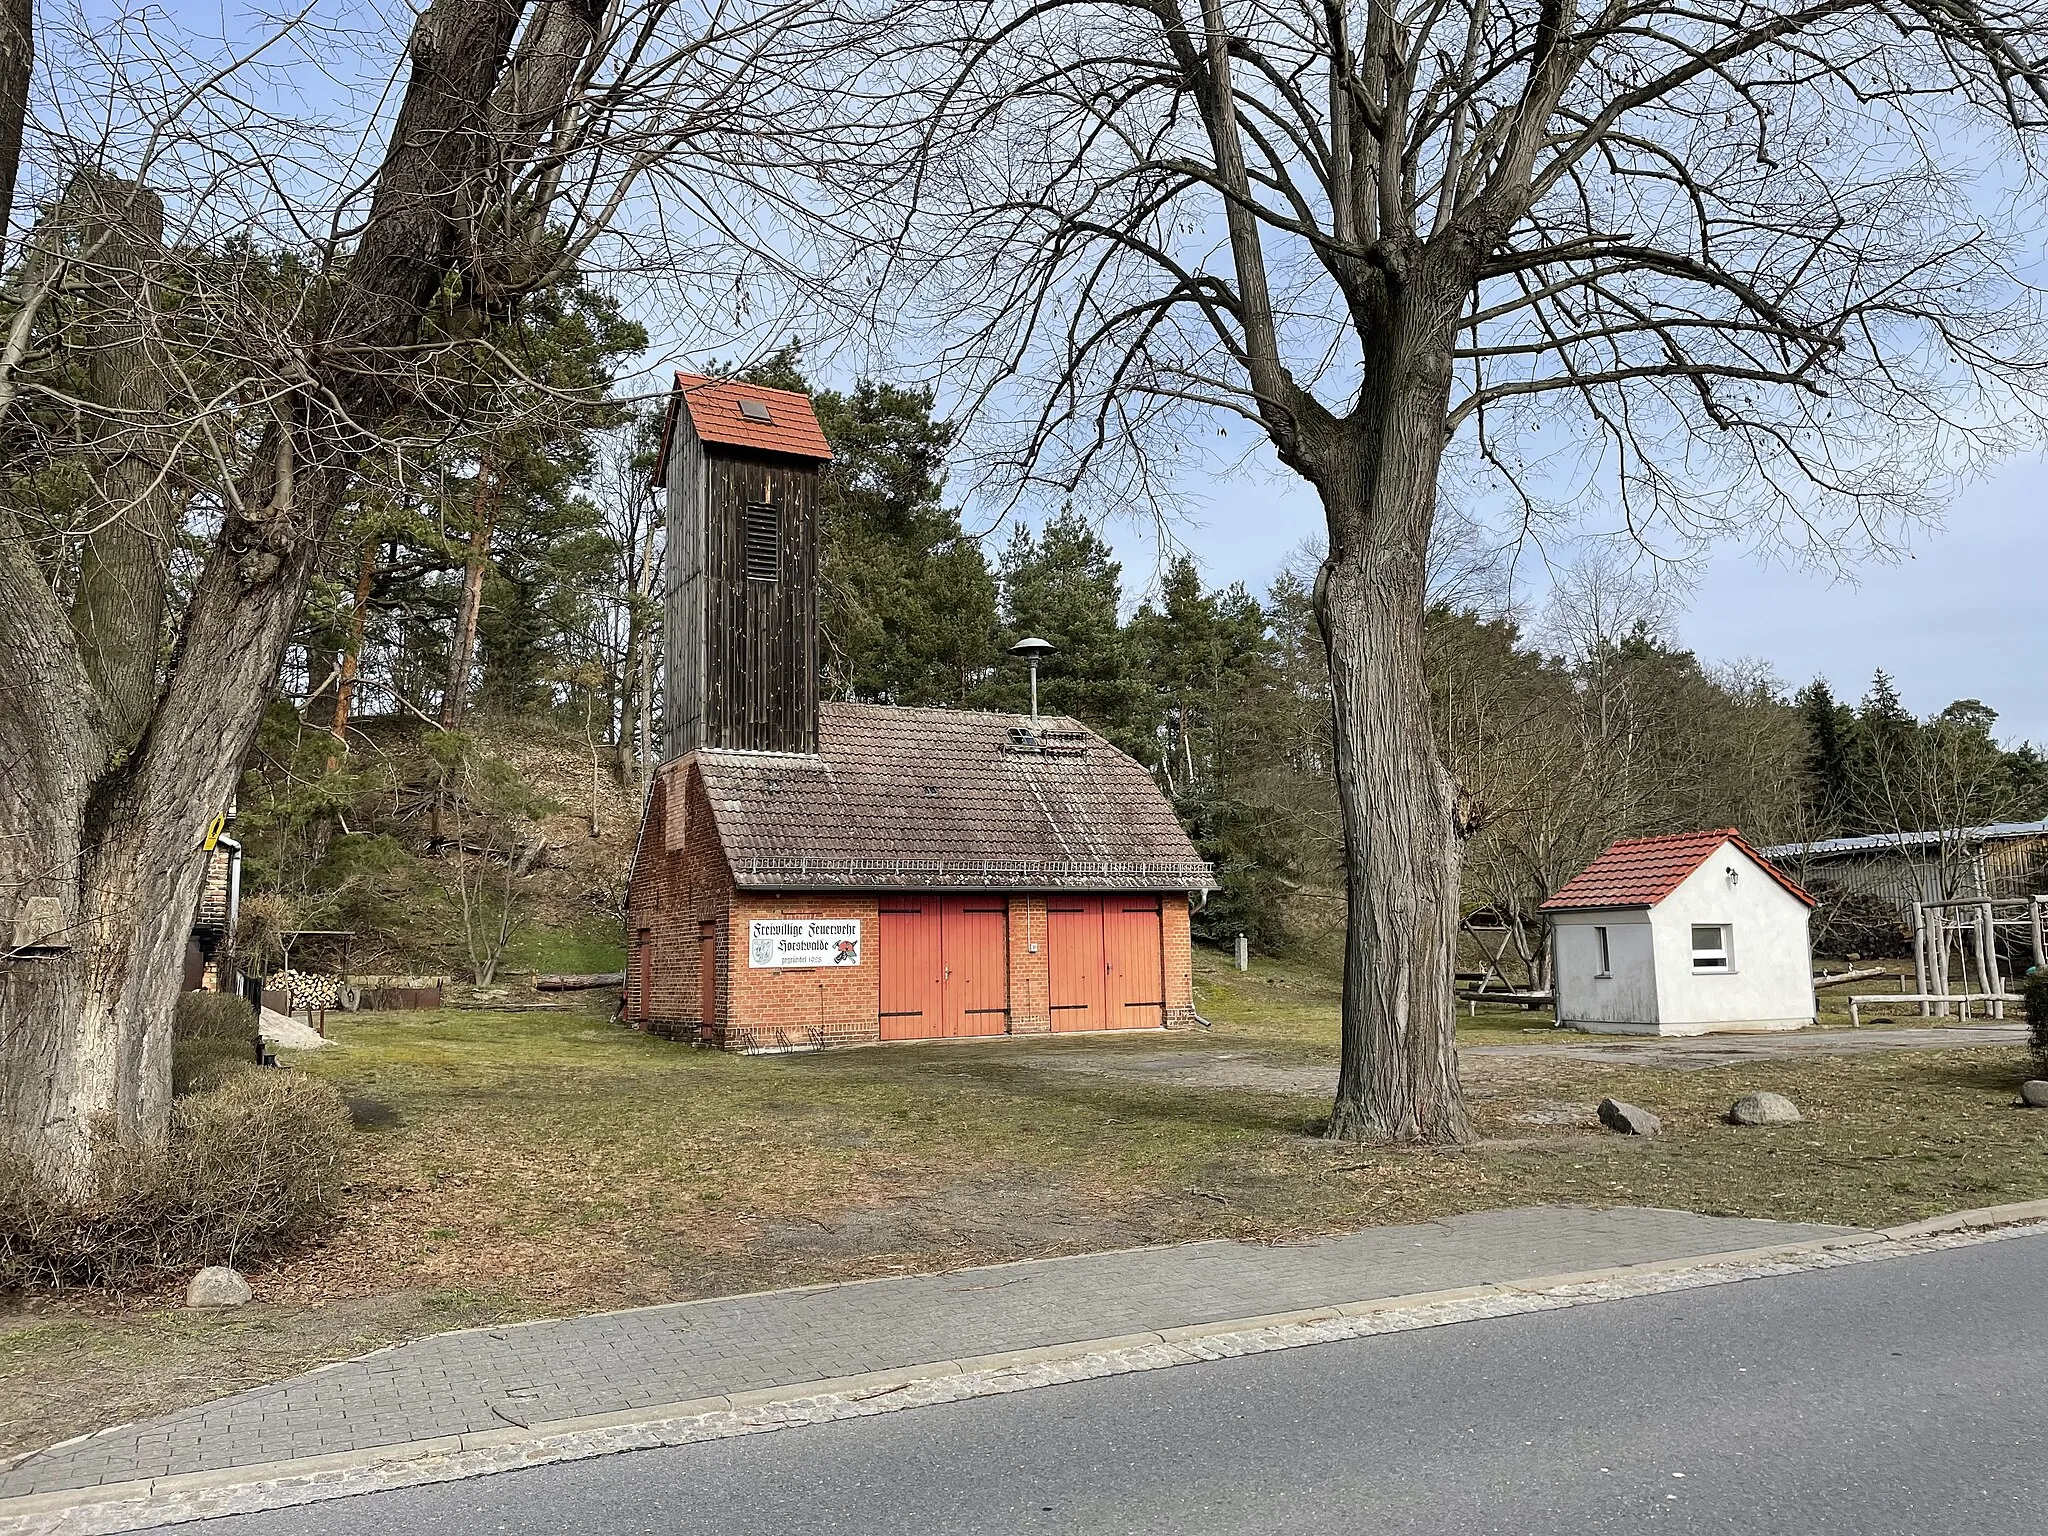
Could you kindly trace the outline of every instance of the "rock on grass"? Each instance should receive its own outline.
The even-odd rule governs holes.
[[[1730,1108],[1727,1118],[1731,1124],[1751,1126],[1769,1126],[1799,1123],[1803,1117],[1794,1103],[1788,1098],[1774,1092],[1760,1092],[1746,1095],[1736,1101]]]
[[[1658,1136],[1661,1131],[1661,1120],[1654,1113],[1635,1105],[1605,1097],[1598,1106],[1599,1118],[1603,1124],[1621,1134],[1646,1137]]]
[[[252,1300],[252,1289],[237,1270],[225,1266],[210,1266],[200,1270],[188,1285],[186,1303],[189,1308],[239,1306]]]

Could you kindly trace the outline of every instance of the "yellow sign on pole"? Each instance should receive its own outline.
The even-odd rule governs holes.
[[[218,842],[224,831],[226,823],[225,813],[219,813],[208,824],[202,844],[202,851],[210,853],[216,849]]]

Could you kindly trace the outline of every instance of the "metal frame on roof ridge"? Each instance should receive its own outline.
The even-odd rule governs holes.
[[[779,876],[869,878],[878,876],[944,878],[948,876],[977,876],[987,881],[1003,880],[1073,878],[1120,878],[1166,882],[1162,888],[1181,888],[1190,876],[1213,882],[1215,868],[1206,862],[1116,859],[1068,860],[1021,858],[995,859],[928,859],[893,857],[853,857],[838,859],[756,857],[733,861],[737,878],[742,864],[748,879],[773,879]]]
[[[830,766],[822,752],[796,752],[768,749],[754,749],[723,747],[699,747],[693,753],[699,761],[708,758],[738,757],[752,760],[770,758],[791,760],[803,763],[816,763],[822,766]]]
[[[980,718],[995,721],[1019,721],[1029,724],[1032,718],[1028,714],[1006,711],[944,705],[899,705],[857,700],[820,699],[820,708],[852,709],[873,714],[913,714],[934,715],[952,719]],[[1050,721],[1056,727],[1068,725],[1097,739],[1107,740],[1071,715],[1040,714],[1037,721],[1042,731]]]

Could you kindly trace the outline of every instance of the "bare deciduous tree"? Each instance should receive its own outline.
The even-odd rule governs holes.
[[[1474,487],[1527,516],[1598,503],[1640,540],[1680,542],[1772,529],[1850,551],[1938,503],[1952,476],[2032,427],[2033,308],[2012,278],[2015,250],[1979,212],[2001,188],[1972,181],[1987,156],[2023,176],[2044,116],[2040,43],[2048,6],[1919,0],[1579,4],[1565,0],[942,0],[875,65],[878,78],[930,88],[912,228],[931,321],[962,335],[947,359],[981,380],[983,419],[1021,421],[1010,461],[1061,487],[1106,472],[1140,496],[1160,461],[1234,412],[1320,495],[1330,538],[1314,592],[1330,665],[1350,893],[1343,1046],[1332,1134],[1452,1142],[1469,1136],[1453,1050],[1452,958],[1461,843],[1479,815],[1433,750],[1422,667],[1427,560],[1446,446],[1458,442]]]
[[[273,44],[324,65],[303,17],[239,55],[209,56],[146,27],[68,20],[48,133],[23,159],[42,187],[127,188],[80,218],[59,211],[37,223],[5,304],[0,417],[19,470],[83,466],[89,526],[46,498],[0,497],[0,918],[55,900],[63,920],[32,952],[0,951],[0,1150],[24,1156],[55,1191],[83,1192],[101,1146],[146,1153],[167,1132],[171,1007],[203,872],[202,831],[230,798],[329,530],[368,476],[402,481],[407,438],[485,444],[502,422],[470,420],[449,385],[521,298],[603,257],[615,282],[667,280],[673,303],[769,301],[797,264],[753,253],[774,221],[809,220],[811,253],[825,261],[839,209],[792,195],[778,177],[836,137],[808,83],[846,30],[793,0],[431,0],[408,19],[392,96],[370,90],[358,129],[367,164],[349,158],[350,134],[267,107],[247,76]],[[107,551],[170,532],[204,552],[161,619],[148,559],[105,571]],[[75,376],[95,351],[149,370],[148,387],[95,389],[81,402]],[[67,318],[84,293],[114,328],[104,348]],[[0,112],[9,112],[19,43],[0,36]],[[134,643],[110,649],[103,614],[119,611]],[[165,486],[185,510],[174,530],[156,523]],[[485,402],[489,412],[520,409],[516,387]],[[69,420],[108,424],[83,446]],[[0,159],[24,120],[0,123]],[[141,664],[112,670],[93,659],[117,654]],[[93,559],[115,589],[94,596]]]

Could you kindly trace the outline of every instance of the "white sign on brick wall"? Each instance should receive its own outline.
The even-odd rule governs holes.
[[[861,965],[861,922],[857,919],[791,919],[783,920],[749,920],[749,968],[801,968]]]

